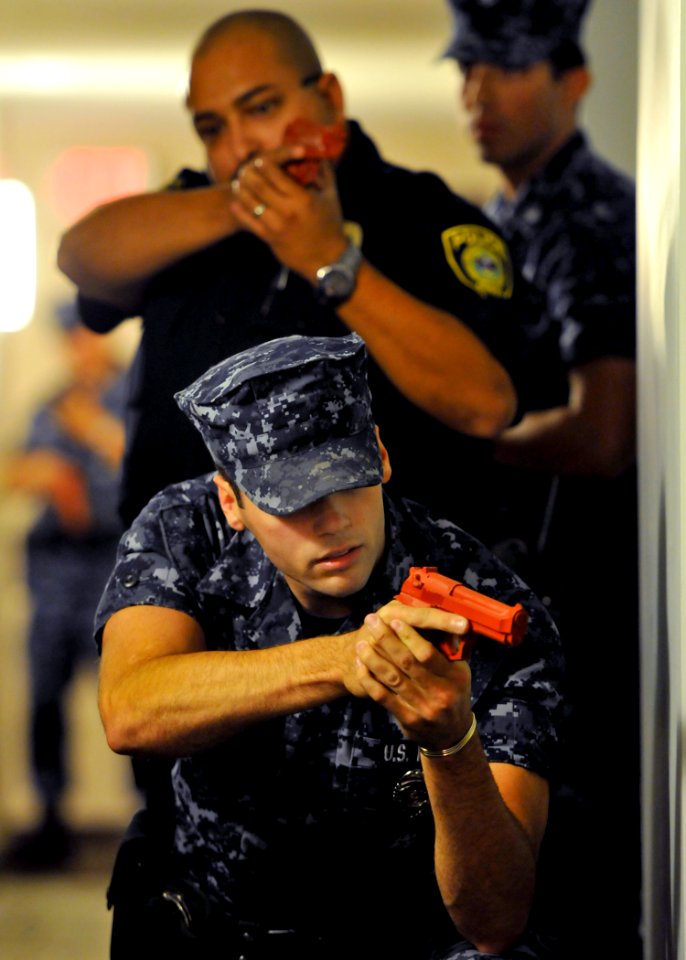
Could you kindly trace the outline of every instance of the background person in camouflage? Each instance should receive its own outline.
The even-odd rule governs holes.
[[[567,789],[560,803],[568,809],[553,858],[557,882],[548,886],[568,915],[570,952],[576,956],[573,936],[585,937],[577,907],[578,890],[583,887],[588,908],[596,913],[605,952],[640,957],[639,916],[640,879],[637,496],[635,453],[635,191],[633,182],[596,154],[579,126],[578,113],[591,79],[579,39],[588,0],[450,0],[456,26],[447,54],[459,63],[462,101],[483,159],[503,171],[503,188],[485,207],[507,239],[515,265],[542,293],[547,307],[539,322],[524,327],[534,353],[536,389],[532,410],[497,439],[494,453],[503,466],[495,492],[501,511],[498,553],[512,562],[550,607],[559,628],[568,663],[573,720],[565,763]],[[603,740],[612,743],[612,758],[590,746],[597,740],[600,708]]]
[[[97,667],[97,653],[91,635],[96,606],[110,574],[122,528],[117,511],[119,468],[124,441],[123,414],[125,392],[122,371],[108,341],[80,325],[74,301],[58,307],[56,320],[65,378],[57,391],[40,403],[21,449],[7,454],[0,460],[0,488],[5,496],[15,492],[34,499],[39,509],[26,537],[26,576],[31,606],[27,642],[29,677],[29,732],[30,766],[40,813],[36,827],[13,838],[0,856],[0,868],[33,871],[62,867],[74,851],[74,839],[64,802],[70,781],[67,694],[78,666]]]
[[[525,585],[467,533],[416,504],[383,495],[391,464],[373,424],[363,341],[355,333],[343,338],[285,338],[258,346],[219,364],[177,397],[180,406],[198,428],[220,472],[170,486],[155,497],[122,539],[117,563],[95,621],[102,646],[100,708],[109,743],[118,752],[177,757],[174,767],[175,828],[166,881],[198,916],[194,939],[151,927],[132,901],[125,874],[116,883],[113,955],[130,955],[130,939],[173,957],[452,958],[479,956],[552,957],[543,937],[527,926],[535,888],[537,852],[545,829],[549,778],[555,765],[561,660],[558,636],[547,612]],[[532,617],[528,635],[516,649],[484,641],[467,662],[452,662],[421,636],[426,628],[461,635],[468,625],[461,617],[434,609],[409,608],[393,601],[412,564],[428,564],[508,603],[523,602]],[[448,754],[427,757],[424,748]]]

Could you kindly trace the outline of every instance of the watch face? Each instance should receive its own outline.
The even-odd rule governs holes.
[[[327,303],[340,302],[350,297],[355,288],[357,273],[361,259],[361,250],[350,243],[347,249],[336,262],[320,268],[317,272],[317,292],[318,298]]]
[[[353,290],[354,279],[348,271],[335,267],[331,267],[320,279],[320,289],[327,297],[336,298],[348,295]]]

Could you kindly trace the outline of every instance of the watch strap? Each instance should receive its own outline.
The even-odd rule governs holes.
[[[316,293],[321,303],[338,304],[348,299],[354,291],[358,272],[362,258],[362,253],[360,247],[350,239],[348,245],[336,261],[321,267],[316,272],[317,282]]]

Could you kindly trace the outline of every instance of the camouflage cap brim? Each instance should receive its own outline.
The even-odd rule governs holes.
[[[289,515],[331,494],[381,483],[383,472],[378,443],[374,432],[367,430],[343,440],[336,438],[310,449],[278,458],[259,467],[246,469],[233,478],[239,488],[245,492],[253,503],[268,513],[279,516]]]

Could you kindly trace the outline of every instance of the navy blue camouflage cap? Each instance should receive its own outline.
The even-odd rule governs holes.
[[[366,377],[367,355],[364,342],[356,333],[341,337],[287,336],[247,349],[215,365],[191,385],[174,396],[178,404],[200,432],[216,464],[261,509],[273,515],[288,515],[334,492],[381,483],[383,471],[371,408],[371,396]]]
[[[493,63],[508,69],[520,69],[549,59],[553,53],[565,44],[579,47],[582,21],[591,0],[448,0],[452,11],[454,24],[452,40],[443,55],[463,63]]]

